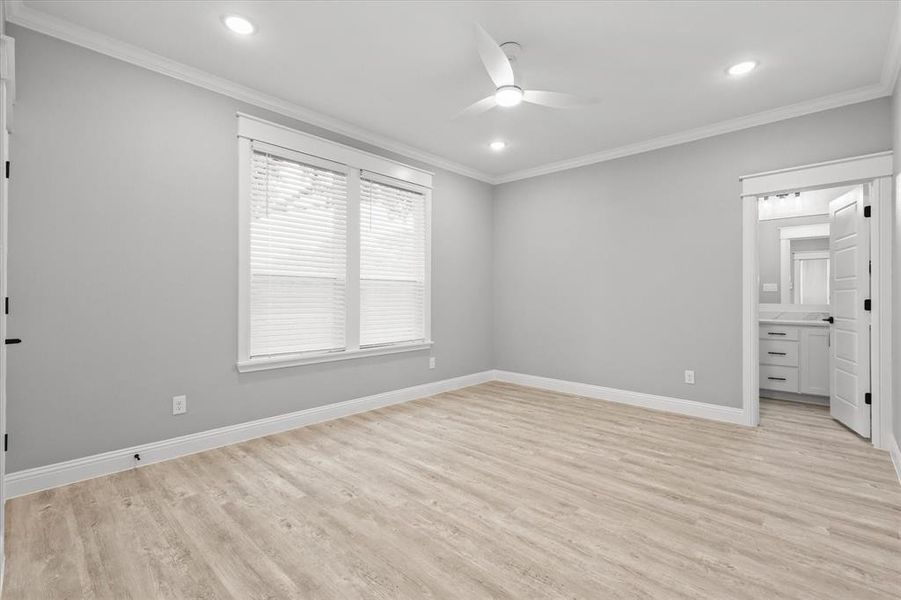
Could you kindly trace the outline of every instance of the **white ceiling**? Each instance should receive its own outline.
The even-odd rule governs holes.
[[[897,5],[894,1],[650,2],[429,2],[40,1],[28,0],[10,19],[27,25],[47,14],[339,120],[357,128],[443,158],[498,181],[520,176],[547,165],[671,136],[758,113],[800,103],[796,113],[888,94],[884,72]],[[499,42],[514,40],[522,44],[519,71],[526,86],[600,98],[601,103],[586,109],[559,110],[523,105],[460,121],[450,119],[457,111],[494,91],[475,50],[473,23],[478,21]],[[219,18],[225,13],[238,13],[256,23],[258,33],[244,39],[223,28]],[[744,59],[760,60],[760,69],[741,79],[727,78],[725,68]],[[486,144],[495,138],[507,140],[509,149],[494,154]]]

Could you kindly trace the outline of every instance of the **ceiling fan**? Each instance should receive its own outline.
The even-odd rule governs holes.
[[[525,90],[517,84],[514,69],[521,46],[516,42],[497,43],[480,25],[475,24],[478,52],[485,67],[496,88],[494,94],[476,102],[457,114],[455,118],[472,116],[482,113],[495,107],[512,107],[524,102],[555,108],[579,108],[594,104],[595,100],[557,92],[538,90]]]

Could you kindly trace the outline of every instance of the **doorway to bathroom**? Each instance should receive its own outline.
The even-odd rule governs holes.
[[[761,397],[768,401],[818,404],[827,408],[832,418],[879,448],[888,441],[890,377],[891,273],[891,153],[878,154],[742,177],[743,227],[743,379],[745,416],[749,425],[759,424]]]

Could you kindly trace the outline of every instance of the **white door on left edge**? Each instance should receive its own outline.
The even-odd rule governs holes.
[[[832,355],[830,395],[830,410],[833,417],[862,436],[869,437],[871,428],[870,406],[865,402],[865,394],[870,391],[870,329],[869,314],[864,307],[864,300],[869,297],[869,228],[864,213],[868,185],[857,187],[830,202],[831,304],[834,321],[832,328]]]

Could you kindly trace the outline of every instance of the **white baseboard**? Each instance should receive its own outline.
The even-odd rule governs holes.
[[[712,420],[736,424],[746,425],[748,422],[742,409],[722,406],[675,398],[600,386],[506,371],[496,370],[493,377],[500,381],[603,400]]]
[[[892,435],[889,440],[889,450],[890,456],[900,483],[901,483],[901,447],[899,447],[899,441]]]
[[[409,401],[490,381],[493,377],[493,370],[410,387],[220,428],[53,464],[10,473],[4,479],[7,499],[166,460],[305,426]],[[136,453],[142,457],[139,462],[134,459]]]

